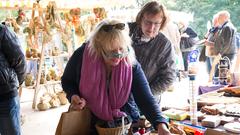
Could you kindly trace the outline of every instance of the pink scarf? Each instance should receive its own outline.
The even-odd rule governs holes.
[[[106,69],[104,63],[103,57],[97,57],[97,58],[93,55],[91,55],[87,44],[84,51],[82,64],[80,84],[79,86],[80,96],[86,100],[88,106],[95,115],[100,119],[108,121],[121,117],[125,115],[125,113],[120,111],[120,108],[127,102],[131,90],[132,78],[132,67],[126,61],[126,59],[121,60],[121,62],[116,66],[112,68],[111,79],[109,83],[109,88],[107,91]]]

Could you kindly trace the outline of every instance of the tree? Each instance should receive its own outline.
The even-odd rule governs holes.
[[[194,13],[194,18],[193,22],[190,22],[190,26],[198,33],[199,37],[203,38],[207,30],[206,25],[207,25],[207,21],[212,20],[212,16],[221,10],[226,10],[230,12],[231,16],[231,20],[232,22],[238,30],[239,32],[240,30],[240,23],[238,23],[240,19],[240,1],[238,0],[158,0],[159,2],[164,4],[167,8],[168,10],[181,11],[189,13]],[[152,1],[150,0],[136,0],[139,4],[139,6],[141,6],[147,2]]]
[[[206,32],[206,25],[208,20],[212,21],[212,16],[221,10],[226,10],[230,12],[231,16],[231,20],[232,22],[239,31],[240,29],[240,24],[238,23],[237,23],[240,18],[240,14],[239,16],[240,10],[240,1],[238,0],[169,0],[175,2],[175,5],[165,5],[168,6],[170,10],[171,9],[179,11],[192,12],[194,13],[194,20],[191,24],[191,25],[198,33],[200,37],[203,37]],[[162,2],[168,4],[164,1],[169,1],[167,0],[162,0]]]

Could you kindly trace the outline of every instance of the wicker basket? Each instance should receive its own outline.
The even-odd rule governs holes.
[[[122,127],[110,128],[104,128],[100,127],[97,123],[95,126],[99,135],[123,135],[123,131]],[[124,129],[125,131],[129,129],[131,125],[131,123],[130,123],[126,125],[125,124]]]

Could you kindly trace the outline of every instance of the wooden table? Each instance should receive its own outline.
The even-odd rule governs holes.
[[[223,96],[224,92],[220,92],[218,93],[217,91],[213,91],[213,92],[206,93],[198,96],[198,101],[197,99],[198,105],[199,106],[209,105],[220,104],[225,104],[240,103],[240,98],[238,97],[229,97]]]
[[[206,93],[198,96],[198,107],[202,108],[201,107],[206,105],[223,104],[228,104],[239,103],[240,105],[240,97],[227,97],[223,95],[225,93],[223,92],[211,91],[213,92]],[[215,128],[208,128],[205,133],[205,135],[238,135],[235,133],[229,132],[225,130],[224,129],[222,125],[219,126]]]

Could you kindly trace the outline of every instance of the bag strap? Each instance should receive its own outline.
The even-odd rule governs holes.
[[[68,111],[66,112],[69,112],[73,111],[72,104],[70,104],[68,108]]]

